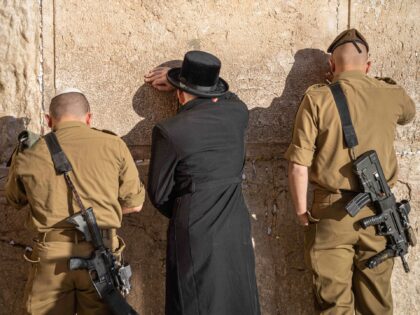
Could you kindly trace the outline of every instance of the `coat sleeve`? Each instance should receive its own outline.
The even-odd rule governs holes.
[[[153,130],[152,135],[152,142],[151,157],[148,178],[148,191],[149,197],[153,205],[164,215],[170,218],[172,214],[172,209],[174,200],[173,189],[175,183],[174,178],[175,169],[178,161],[178,156],[177,151],[163,127],[156,125]]]
[[[231,92],[227,92],[227,93],[223,95],[220,99],[228,101],[241,101],[241,100],[235,93]]]

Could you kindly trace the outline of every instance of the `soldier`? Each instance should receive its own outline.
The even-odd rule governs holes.
[[[191,51],[186,54],[181,68],[157,68],[146,75],[146,80],[159,90],[177,90],[177,97],[181,105],[177,115],[157,124],[153,129],[152,144],[152,153],[149,172],[148,192],[153,205],[170,219],[168,233],[166,300],[166,315],[255,315],[260,314],[259,307],[249,215],[242,193],[241,185],[245,154],[244,138],[248,122],[248,107],[235,95],[228,92],[228,84],[218,76],[222,64],[214,55],[199,51]]]
[[[390,79],[372,78],[367,75],[371,65],[368,59],[369,46],[364,37],[355,28],[343,32],[329,45],[330,65],[334,83],[338,81],[346,96],[350,113],[359,142],[352,153],[343,143],[343,133],[340,117],[329,86],[317,85],[310,87],[305,94],[296,116],[292,141],[285,156],[289,161],[289,186],[299,223],[305,226],[305,259],[313,274],[315,298],[322,314],[392,314],[392,301],[390,279],[393,266],[393,259],[387,260],[372,270],[365,267],[365,261],[385,248],[386,240],[383,236],[376,236],[374,227],[363,229],[356,223],[361,219],[375,214],[373,205],[369,205],[361,210],[355,217],[349,217],[344,207],[356,194],[359,190],[358,178],[352,172],[352,154],[356,157],[369,150],[376,150],[388,182],[391,187],[397,182],[397,160],[393,145],[397,124],[404,125],[411,121],[415,114],[415,105],[403,89]],[[311,210],[307,211],[307,193],[308,179],[314,186],[314,197]]]
[[[79,210],[75,201],[70,198],[71,194],[62,175],[56,175],[52,159],[44,138],[21,144],[14,154],[6,187],[6,197],[9,203],[16,208],[21,208],[29,203],[30,209],[27,225],[38,233],[30,256],[25,255],[26,260],[32,263],[31,269],[26,288],[28,314],[60,314],[97,315],[110,314],[108,308],[99,298],[86,270],[69,271],[68,266],[69,257],[75,256],[88,258],[92,253],[92,244],[84,240],[83,235],[64,220]],[[145,191],[139,180],[137,168],[125,143],[117,136],[90,128],[92,118],[86,97],[78,89],[66,89],[52,99],[47,117],[48,125],[56,135],[74,170],[69,174],[84,204],[92,206],[105,243],[118,258],[126,245],[116,234],[116,229],[120,227],[123,214],[140,211],[145,197]]]

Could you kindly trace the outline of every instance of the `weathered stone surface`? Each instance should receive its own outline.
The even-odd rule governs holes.
[[[85,91],[92,105],[95,126],[118,132],[129,145],[138,164],[142,181],[146,183],[151,129],[156,122],[175,113],[177,106],[172,93],[162,95],[143,83],[143,75],[149,69],[166,61],[180,59],[186,50],[199,49],[211,51],[221,58],[223,65],[221,75],[230,83],[231,89],[249,104],[250,116],[244,186],[245,197],[251,213],[257,265],[257,275],[263,315],[314,313],[311,289],[311,276],[304,266],[302,249],[303,232],[295,223],[287,187],[286,162],[282,157],[291,135],[293,120],[301,96],[309,85],[322,82],[327,68],[325,49],[336,34],[348,25],[348,0],[293,1],[195,1],[175,0],[137,1],[131,0],[109,1],[59,1],[43,0],[39,2],[7,2],[0,10],[0,55],[5,61],[0,64],[0,93],[3,115],[23,118],[0,118],[0,164],[4,164],[12,147],[12,140],[24,122],[24,117],[30,118],[30,125],[39,120],[42,108],[37,76],[40,65],[38,48],[42,26],[44,98],[47,104],[57,88],[76,86]],[[366,1],[356,0],[352,2],[351,25],[360,29],[370,43],[374,75],[393,77],[418,102],[418,39],[419,2],[415,0],[401,1]],[[127,243],[126,258],[134,268],[133,291],[128,301],[143,314],[163,315],[165,268],[166,220],[147,202],[142,213],[125,216],[121,233]],[[16,211],[5,205],[0,179],[0,278],[5,280],[0,288],[0,314],[21,314],[27,264],[22,258],[23,247],[30,244],[31,237],[21,224],[28,210]],[[420,128],[418,116],[412,124],[398,129],[396,145],[400,164],[400,180],[395,190],[398,198],[410,198],[412,206],[411,222],[418,233],[420,221]],[[393,278],[395,314],[418,314],[420,302],[420,254],[418,247],[411,250],[408,259],[412,272],[406,276],[397,259]],[[42,25],[40,21],[39,4],[42,4]],[[1,179],[7,171],[0,168]],[[21,29],[29,40],[25,42]]]
[[[65,5],[57,6],[55,28],[57,36],[55,49],[56,85],[58,89],[70,85],[76,85],[86,92],[91,102],[97,125],[104,128],[113,129],[121,135],[130,134],[130,145],[150,144],[150,126],[157,121],[173,113],[174,107],[166,96],[159,95],[143,84],[143,74],[152,67],[169,60],[180,59],[187,50],[202,49],[213,52],[222,58],[222,76],[230,82],[232,90],[238,93],[256,111],[251,116],[251,125],[249,137],[250,142],[287,142],[291,127],[295,106],[307,86],[321,81],[320,75],[326,67],[325,54],[315,49],[324,49],[337,31],[336,6],[334,2],[321,1],[316,5],[310,5],[305,1],[287,1],[280,4],[276,1],[229,3],[218,1],[157,1],[117,1],[105,6],[101,1],[66,1]]]
[[[6,165],[10,158],[13,151],[17,144],[17,137],[20,132],[25,129],[26,125],[27,119],[23,118],[16,118],[12,116],[0,116],[0,165]]]
[[[23,289],[27,275],[27,267],[22,258],[24,244],[30,244],[30,238],[23,226],[24,217],[28,214],[24,211],[18,212],[7,205],[4,196],[3,187],[7,173],[5,166],[16,144],[17,134],[26,127],[34,131],[39,131],[41,124],[41,92],[38,77],[40,73],[40,24],[41,20],[40,9],[38,1],[19,1],[7,0],[1,2],[0,9],[0,220],[1,224],[0,233],[0,265],[0,314],[23,314]]]
[[[2,2],[0,9],[0,117],[6,115],[17,117],[24,117],[26,124],[33,130],[40,130],[41,105],[41,96],[40,87],[38,83],[38,78],[40,67],[40,9],[38,1],[15,1],[7,0]]]

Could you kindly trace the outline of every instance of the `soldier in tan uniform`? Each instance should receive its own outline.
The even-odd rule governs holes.
[[[394,261],[390,259],[372,269],[365,267],[366,260],[384,249],[387,240],[382,236],[376,236],[374,226],[363,230],[356,222],[375,213],[372,205],[365,207],[354,218],[348,215],[344,207],[360,190],[357,178],[352,172],[351,151],[345,147],[340,117],[330,89],[327,85],[317,85],[309,88],[305,94],[297,113],[292,141],[285,156],[289,161],[289,186],[299,223],[305,226],[305,259],[312,270],[314,282],[314,291],[321,314],[392,314],[392,301],[390,281]],[[355,28],[343,32],[336,38],[328,49],[331,54],[330,65],[334,83],[339,81],[347,100],[350,113],[360,145],[354,147],[356,157],[369,150],[376,150],[388,182],[391,188],[397,180],[397,160],[393,145],[397,124],[404,125],[411,121],[415,114],[415,105],[403,89],[390,79],[371,78],[367,74],[371,65],[368,59],[368,44],[364,37]],[[314,185],[314,197],[311,210],[307,211],[307,190],[308,180]]]
[[[40,138],[36,143],[23,150],[22,145],[14,154],[6,187],[6,197],[9,203],[18,209],[29,204],[30,214],[26,223],[30,229],[35,230],[37,234],[31,254],[24,257],[32,264],[26,289],[27,303],[27,311],[31,314],[89,315],[110,314],[107,306],[99,299],[86,270],[69,271],[67,262],[71,256],[90,257],[93,248],[90,242],[84,241],[83,235],[70,224],[65,222],[66,218],[79,211],[62,175],[56,175],[52,159],[44,139]],[[125,143],[117,136],[90,128],[91,118],[88,101],[80,91],[75,89],[69,89],[52,98],[50,109],[50,113],[47,117],[49,125],[55,133],[62,148],[73,168],[70,176],[85,205],[93,208],[106,245],[119,257],[125,246],[121,238],[116,235],[116,230],[121,226],[122,214],[140,211],[145,197],[145,191],[139,180],[137,168]]]

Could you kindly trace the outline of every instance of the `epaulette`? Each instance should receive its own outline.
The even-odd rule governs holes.
[[[328,84],[321,83],[320,84],[316,84],[312,85],[311,86],[307,88],[306,92],[322,87],[326,86]]]
[[[21,152],[23,152],[27,149],[29,149],[35,145],[39,140],[41,137],[40,135],[26,130],[23,130],[18,136],[18,142],[6,165],[8,167],[10,167],[13,157],[13,156],[17,155]]]
[[[117,134],[109,130],[103,129],[91,128],[94,130],[102,132],[108,134],[116,136],[118,136]]]
[[[392,85],[396,85],[397,84],[396,81],[395,82],[392,78],[388,77],[375,77],[375,79],[386,82],[387,83]]]
[[[41,135],[34,133],[30,131],[24,130],[26,131],[22,131],[18,136],[18,140],[19,144],[18,148],[19,152],[23,152],[23,151],[32,147],[38,142],[41,137]]]

